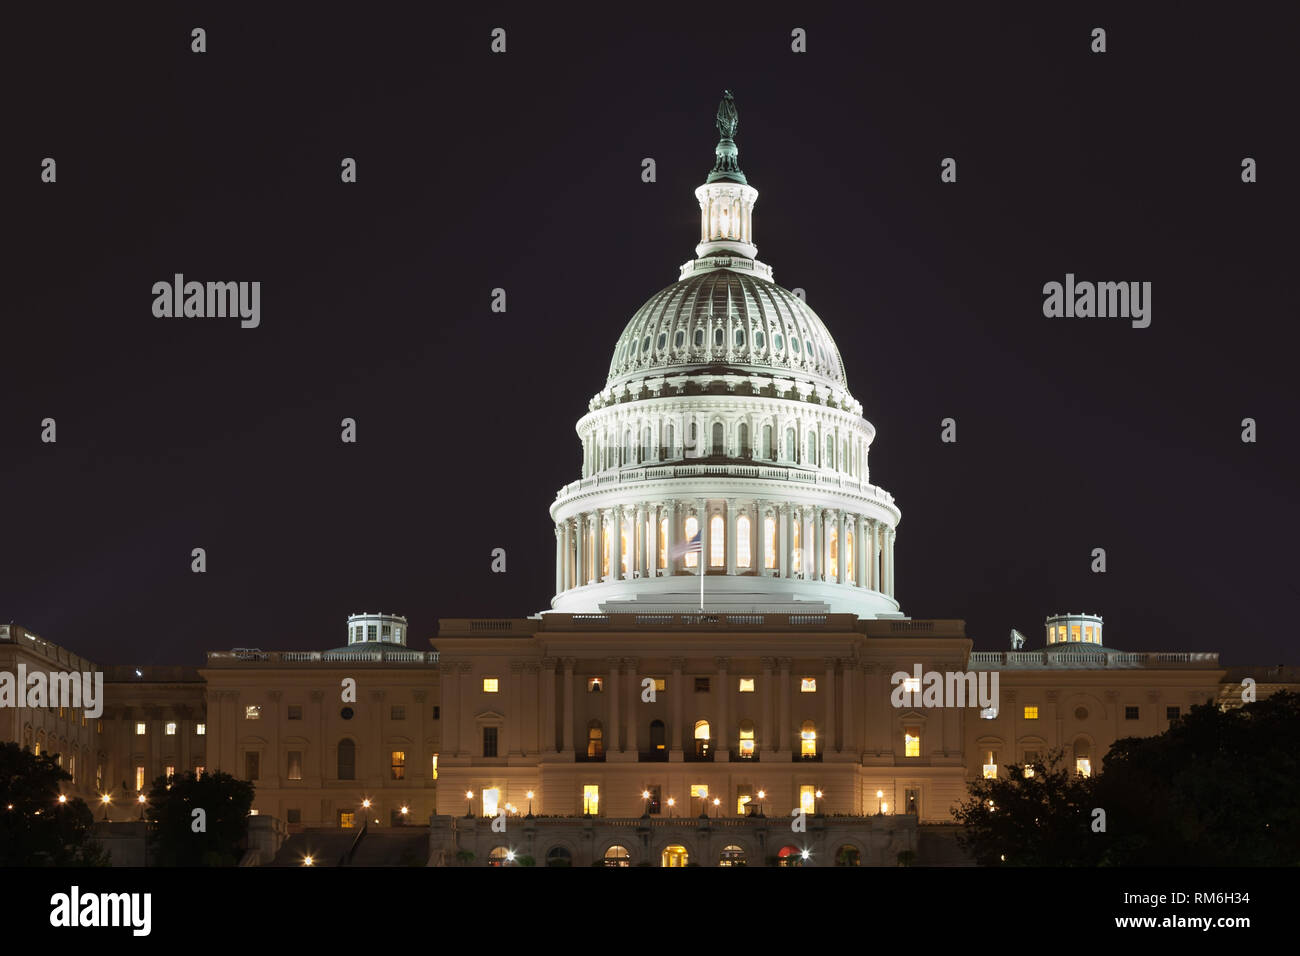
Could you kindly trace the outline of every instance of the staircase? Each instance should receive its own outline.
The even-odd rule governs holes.
[[[301,866],[304,855],[311,854],[315,866],[384,867],[426,865],[429,843],[428,829],[421,827],[384,827],[368,825],[360,829],[310,828],[291,836],[283,845],[270,866]]]

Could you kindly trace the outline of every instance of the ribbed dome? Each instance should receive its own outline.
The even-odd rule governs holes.
[[[723,268],[691,275],[659,291],[637,311],[617,341],[607,385],[648,374],[675,374],[702,368],[723,366],[743,371],[817,377],[848,389],[839,351],[820,319],[799,297],[769,281]]]

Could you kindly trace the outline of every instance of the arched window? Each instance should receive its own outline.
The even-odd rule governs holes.
[[[744,348],[745,342],[745,331],[741,328],[737,328],[735,331],[734,341],[735,339],[735,347],[739,349]]]
[[[773,341],[774,349],[779,353],[783,348],[783,337],[781,333],[778,332],[773,334]]]
[[[652,434],[651,429],[647,426],[644,431],[643,435],[642,450],[642,454],[641,458],[642,462],[651,460],[651,452]]]
[[[674,427],[671,423],[667,425],[666,436],[666,448],[665,457],[675,457],[675,431]]]
[[[685,332],[679,329],[675,334],[674,339],[674,348],[681,348],[684,343]]]
[[[715,514],[710,521],[710,567],[725,567],[725,530],[723,518],[720,514]]]
[[[667,548],[668,526],[668,518],[663,518],[660,522],[658,547],[658,567],[662,569],[667,567]]]
[[[711,443],[710,454],[715,455],[725,455],[724,440],[724,428],[723,424],[719,422],[715,422],[712,427],[712,439]]]
[[[824,466],[828,468],[834,468],[835,464],[834,455],[835,449],[833,436],[826,435],[826,450]]]
[[[816,434],[810,432],[808,436],[808,455],[806,464],[813,466],[817,466],[817,449]]]
[[[611,529],[607,523],[602,522],[601,563],[601,573],[602,577],[607,577],[611,573],[610,562],[610,555],[612,543],[611,538],[612,538]]]
[[[755,348],[760,351],[764,348],[765,342],[765,337],[764,332],[760,330],[756,330],[754,334],[754,340]]]
[[[828,531],[828,537],[830,565],[827,571],[827,579],[837,581],[839,569],[838,554],[838,530],[833,524]]]
[[[1073,748],[1076,774],[1086,777],[1091,776],[1090,744],[1087,738],[1079,737],[1074,741]]]
[[[817,756],[817,738],[814,721],[806,720],[802,722],[800,737],[800,757],[806,759]]]
[[[603,726],[599,720],[593,720],[588,723],[587,738],[587,756],[591,759],[602,759],[604,755]]]
[[[861,865],[861,855],[859,850],[856,846],[847,844],[841,846],[837,851],[835,857],[835,865],[846,867],[857,867]]]
[[[742,514],[737,518],[737,550],[736,563],[738,568],[750,569],[751,565],[751,521],[748,515]]]
[[[622,464],[627,465],[633,463],[633,434],[630,428],[625,430]]]
[[[607,849],[603,856],[603,864],[607,867],[630,867],[630,852],[626,847],[615,844]]]
[[[337,762],[337,776],[339,780],[355,780],[355,742],[350,739],[344,738],[338,743]]]
[[[786,456],[787,460],[793,462],[796,457],[796,438],[794,428],[788,428],[786,432]]]
[[[697,516],[691,515],[685,519],[685,540],[689,541],[695,537],[699,532],[699,522]],[[699,566],[700,555],[698,551],[685,554],[685,566],[689,568],[694,568]]]
[[[662,852],[662,867],[685,867],[689,860],[688,852],[684,846],[677,844],[673,844],[664,848]]]
[[[803,859],[802,850],[798,847],[791,845],[787,845],[779,850],[777,856],[777,865],[783,867],[799,867],[803,866]]]
[[[777,566],[777,527],[775,518],[769,516],[764,519],[764,568],[774,570]]]
[[[721,850],[719,858],[719,866],[727,867],[746,866],[746,855],[744,849],[737,845],[728,845]]]
[[[546,857],[546,867],[572,867],[572,854],[565,846],[553,846],[548,851]]]
[[[714,343],[715,347],[724,347],[725,343],[725,335],[723,330],[720,326],[714,329]]]
[[[755,731],[754,722],[749,719],[744,719],[739,723],[738,756],[742,759],[752,759],[755,753]]]
[[[710,726],[707,720],[700,720],[695,723],[694,733],[695,749],[696,757],[702,759],[707,758],[710,754]]]
[[[751,454],[749,435],[749,426],[745,423],[741,423],[738,428],[738,436],[739,456],[743,458],[749,458]]]
[[[771,424],[765,424],[763,427],[759,457],[766,459],[771,459],[775,458],[772,441],[773,437],[773,433]]]
[[[649,728],[649,745],[651,753],[660,752],[666,750],[666,740],[665,725],[663,721],[656,719],[651,722]]]
[[[658,350],[662,350],[666,343],[666,333],[660,333],[658,337],[656,346]]]
[[[694,333],[693,340],[693,345],[696,347],[702,347],[704,343],[704,332],[703,328],[697,328]]]
[[[494,867],[501,867],[509,865],[513,865],[508,847],[503,846],[499,846],[494,848],[489,852],[487,864]]]

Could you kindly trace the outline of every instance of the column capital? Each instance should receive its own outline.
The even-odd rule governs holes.
[[[715,664],[719,669],[720,671],[725,672],[728,670],[730,662],[730,657],[715,657]]]
[[[274,701],[279,701],[282,697],[282,691],[275,689],[267,691],[268,698]]]
[[[674,672],[678,672],[685,668],[686,659],[681,657],[674,657],[670,659],[671,668]]]
[[[467,661],[458,662],[458,669],[461,674],[468,674],[471,670],[471,662]]]
[[[519,674],[524,670],[525,662],[516,660],[510,662],[509,665],[510,671],[514,674]]]
[[[621,659],[623,667],[627,668],[629,673],[634,673],[636,668],[639,666],[639,658],[631,657],[625,657]]]
[[[413,699],[418,703],[424,703],[427,697],[427,692],[422,689],[417,689],[412,692]]]
[[[621,673],[621,668],[622,658],[612,656],[605,659],[610,670],[615,673]]]
[[[776,659],[772,657],[763,657],[759,659],[764,671],[773,671],[776,667]]]
[[[782,657],[777,660],[782,671],[790,671],[794,660],[790,657]]]

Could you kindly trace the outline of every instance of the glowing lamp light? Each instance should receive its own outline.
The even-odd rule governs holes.
[[[801,853],[801,858],[804,860],[809,860],[811,855],[809,849],[803,849]]]
[[[472,790],[466,790],[466,798],[472,800],[474,795]]]
[[[642,799],[648,800],[650,798],[650,794],[648,790],[643,790],[641,795]]]
[[[765,799],[766,795],[765,791],[760,789],[757,795],[760,800]]]
[[[67,799],[66,795],[60,794],[57,801],[61,804],[67,804]]]
[[[882,790],[878,790],[876,794],[878,798],[878,799],[883,797],[883,792]]]
[[[506,860],[510,862],[514,862],[516,856],[514,850],[508,850],[506,856]]]
[[[889,803],[885,802],[881,804],[881,813],[888,813],[889,807]]]
[[[362,807],[367,809],[371,807],[371,802],[369,798],[365,798],[362,802]]]
[[[400,809],[400,813],[403,815],[407,815],[409,812],[409,806],[402,806]]]
[[[820,790],[816,790],[815,793],[815,797],[819,799],[823,797],[823,792]]]
[[[143,804],[146,802],[146,798],[142,792],[138,797],[137,800],[138,803]]]
[[[106,793],[101,796],[101,802],[106,805],[111,803],[111,794]]]
[[[302,865],[307,867],[314,866],[314,857],[310,855],[303,856]]]

